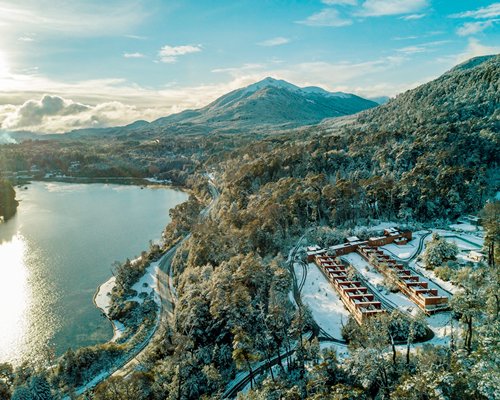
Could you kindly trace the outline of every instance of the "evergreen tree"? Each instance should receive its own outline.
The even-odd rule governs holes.
[[[448,242],[438,234],[434,233],[431,241],[426,245],[426,249],[423,255],[423,260],[427,269],[433,269],[442,265],[444,261],[450,260],[454,260],[459,252],[456,244]]]
[[[32,376],[29,387],[33,400],[52,400],[53,398],[51,391],[50,386],[45,376],[41,375]]]
[[[25,386],[20,386],[15,389],[15,390],[12,396],[11,400],[34,400],[33,396],[31,394],[30,390]]]

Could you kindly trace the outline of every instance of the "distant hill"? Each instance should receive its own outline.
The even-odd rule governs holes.
[[[375,102],[380,105],[387,103],[390,99],[390,97],[388,96],[380,96],[376,97],[372,97],[368,98],[370,100]]]

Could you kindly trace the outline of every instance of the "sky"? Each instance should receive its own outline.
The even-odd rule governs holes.
[[[145,0],[0,0],[0,129],[45,132],[62,132],[79,128],[123,125],[140,119],[151,120],[190,108],[199,108],[230,91],[270,76],[302,86],[316,85],[331,91],[344,91],[367,97],[392,96],[434,79],[458,63],[475,56],[500,53],[500,2],[474,0]]]

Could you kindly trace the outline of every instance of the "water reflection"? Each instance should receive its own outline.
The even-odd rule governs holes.
[[[109,323],[93,305],[92,298],[97,286],[108,279],[111,273],[110,268],[113,261],[132,258],[147,246],[149,238],[156,238],[168,220],[168,209],[187,199],[186,193],[169,190],[142,190],[137,187],[121,187],[116,191],[114,186],[97,184],[92,185],[49,184],[34,182],[27,191],[18,191],[17,195],[21,203],[16,216],[7,222],[0,224],[0,362],[10,362],[17,364],[26,359],[33,361],[46,361],[53,348],[56,355],[61,355],[69,346],[74,348],[102,343],[111,338],[112,330]]]
[[[24,262],[24,256],[26,249],[26,244],[21,236],[15,236],[9,241],[4,241],[0,247],[0,305],[1,309],[0,316],[0,359],[10,359],[17,358],[17,354],[12,354],[20,347],[21,343],[26,336],[26,332],[28,328],[27,315],[30,299],[30,294],[28,284],[28,272]]]
[[[45,351],[56,326],[51,310],[51,306],[54,301],[47,290],[43,277],[38,276],[29,268],[31,256],[29,242],[20,234],[15,234],[10,241],[2,240],[0,248],[0,361],[8,360],[16,364],[25,360],[36,362],[46,359]]]

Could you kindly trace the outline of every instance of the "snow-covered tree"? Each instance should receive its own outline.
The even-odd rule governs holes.
[[[442,265],[446,261],[455,259],[459,251],[457,245],[454,243],[447,241],[438,234],[434,233],[430,242],[426,245],[426,249],[423,255],[423,260],[427,269],[433,269]]]

